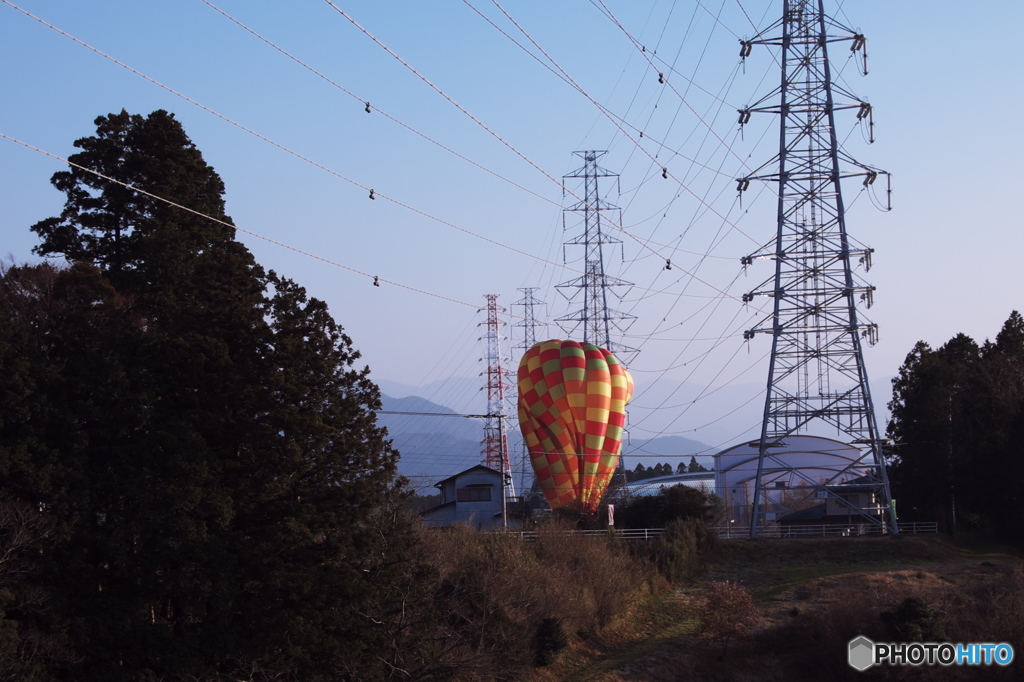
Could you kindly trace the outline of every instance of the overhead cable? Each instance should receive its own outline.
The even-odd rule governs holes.
[[[582,271],[530,253],[469,230],[391,197],[350,178],[275,141],[256,131],[251,129],[143,73],[113,57],[7,0],[0,1],[65,37],[168,92],[213,115],[241,130],[313,166],[366,191],[371,198],[384,200],[451,228],[518,254],[571,272],[582,273]],[[737,298],[696,277],[701,283],[729,298]],[[261,239],[270,239],[255,234]],[[638,241],[637,237],[629,235]]]
[[[203,218],[303,255],[368,278],[376,282],[381,282],[411,291],[468,307],[478,308],[478,305],[431,292],[376,276],[276,240],[237,226],[231,223],[203,213],[101,173],[0,132],[0,137],[36,152],[52,158],[143,195]]]
[[[158,81],[19,7],[8,0],[0,0],[5,4],[112,62],[172,94],[275,147],[287,153],[367,192],[371,199],[382,199],[436,222],[518,254],[561,268],[576,272],[580,272],[562,264],[551,261],[474,232],[421,210],[365,185],[319,163],[247,127]]]
[[[371,110],[370,103],[289,52],[207,0],[201,0],[207,5],[226,18],[312,73],[356,100],[366,105],[367,113]],[[513,186],[549,203],[560,206],[559,202],[527,188],[454,150],[389,114],[378,107],[374,106],[372,110],[413,133],[457,157]]]
[[[550,174],[526,156],[482,121],[466,109],[443,90],[435,84],[408,62],[381,41],[367,29],[360,24],[356,20],[330,0],[325,0],[326,3],[379,46],[465,115],[521,158],[552,181],[559,185],[565,191],[579,200],[584,201],[568,188],[559,180]],[[643,247],[655,253],[664,260],[664,257],[651,247],[645,241],[623,229],[621,225],[615,224],[614,221],[609,221],[614,227],[636,241]],[[696,278],[704,284],[727,296],[732,296],[708,283]],[[691,191],[692,195],[700,201],[700,197]],[[623,130],[636,145],[638,143]],[[717,213],[710,205],[708,209]],[[599,108],[604,109],[602,105],[598,104]],[[553,60],[550,60],[561,70]],[[551,58],[545,53],[545,57]],[[597,104],[595,100],[590,100]]]
[[[440,95],[487,132],[531,166],[561,187],[565,187],[562,183],[522,153],[513,145],[475,116],[440,88],[408,62],[381,41],[331,0],[325,0],[325,2],[379,46]]]
[[[573,79],[532,37],[496,0],[491,0],[495,5],[538,50],[563,74],[568,78],[572,85],[603,113],[633,144],[651,159],[652,163],[657,163],[657,159],[635,138],[626,131],[620,118],[614,115],[603,105],[598,102]],[[757,242],[747,235],[734,224],[694,192],[683,182],[663,167],[663,175],[666,179],[670,177],[678,183],[680,187],[689,193],[699,202],[721,218],[739,232],[752,241]],[[616,225],[612,222],[615,227],[636,241],[642,246],[653,252],[661,258],[666,258],[650,247],[651,240],[642,240],[624,229],[621,225]],[[694,159],[685,158],[693,163],[697,163]],[[703,119],[697,114],[699,120],[703,123]],[[713,170],[700,163],[702,167]],[[658,143],[665,147],[664,143]],[[723,142],[726,147],[732,150]]]
[[[735,152],[730,145],[717,134],[714,130],[689,103],[670,81],[661,80],[667,85],[718,141],[726,151],[734,156],[744,168],[751,169],[744,158]],[[656,69],[652,59],[647,54],[643,47],[621,23],[602,0],[591,0],[592,4],[599,3],[605,14],[627,37],[646,59],[652,68]],[[684,76],[680,75],[685,80],[689,80]]]

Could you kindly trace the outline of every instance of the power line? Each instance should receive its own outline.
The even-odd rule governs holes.
[[[560,186],[567,193],[574,196],[578,200],[582,199],[577,196],[561,182],[527,157],[509,142],[471,113],[444,91],[393,50],[388,47],[369,31],[343,10],[330,0],[325,0],[325,2],[362,32],[376,44],[384,50],[430,87],[436,92],[496,139],[533,167],[540,172],[546,177]],[[660,257],[664,258],[653,249],[647,242],[623,229],[621,225],[612,224],[614,227],[636,241],[643,247],[653,252]],[[546,54],[540,46],[536,44],[528,34],[525,35],[530,39],[560,71],[565,72],[557,63]],[[675,180],[696,198],[700,201],[701,199],[676,178],[673,176]],[[588,98],[593,102],[603,111],[604,107],[588,96]],[[671,175],[666,169],[665,173],[667,178]],[[632,141],[639,146],[639,143],[629,136]],[[580,92],[585,94],[583,90],[576,85]],[[713,207],[709,206],[709,210],[716,212]],[[650,156],[649,152],[643,151]],[[742,233],[737,226],[736,229]],[[714,287],[705,282],[706,285]],[[757,242],[751,238],[751,241]],[[610,117],[614,121],[614,117]]]
[[[518,254],[560,268],[575,272],[581,272],[570,267],[527,252],[464,228],[446,220],[433,215],[365,185],[319,163],[273,140],[214,110],[149,76],[91,45],[66,32],[52,24],[14,4],[8,0],[0,0],[7,5],[56,32],[125,69],[172,94],[275,147],[315,167],[368,192],[371,199],[381,199],[387,201],[438,223]],[[698,281],[726,296],[731,295],[698,278]],[[624,230],[618,225],[613,226],[640,243],[646,246],[640,239]],[[533,162],[526,159],[530,164],[562,186],[560,182],[556,180]],[[327,0],[332,6],[348,18],[342,11]],[[254,236],[270,241],[274,241],[256,234]],[[282,243],[284,247],[297,250]],[[384,49],[389,49],[381,44]],[[401,61],[401,57],[395,56]],[[466,112],[472,119],[472,115]],[[452,100],[453,104],[459,105]]]
[[[328,83],[353,98],[365,107],[367,113],[374,112],[379,113],[395,123],[444,150],[505,182],[542,200],[557,206],[559,202],[531,190],[471,159],[400,120],[376,106],[372,106],[370,102],[352,92],[321,72],[284,49],[250,27],[207,0],[201,1],[235,24]]]
[[[376,410],[377,414],[416,416],[447,417],[485,419],[494,417],[496,415],[488,414],[469,414],[449,413],[427,412]]]
[[[523,29],[521,25],[519,25],[511,15],[501,7],[501,5],[496,2],[493,3],[505,14],[505,15],[520,31],[521,32],[532,42],[537,49],[541,51],[542,55],[543,54],[560,70],[564,77],[560,78],[564,81],[571,84],[576,89],[580,92],[586,95],[585,91],[577,84],[576,84],[574,80],[572,80],[570,76],[562,69],[557,64],[543,49],[535,40],[534,41],[530,35]],[[499,28],[492,22],[488,19],[487,18],[488,23],[489,23],[500,31],[501,31],[503,35],[504,35],[514,42],[515,42],[517,46],[518,46],[529,54],[535,59],[539,59],[516,41],[513,39],[506,33]],[[607,115],[614,120],[614,119],[606,109],[601,105],[595,101],[596,102],[593,102],[599,109]],[[707,202],[705,198],[698,197],[702,204],[706,206],[713,211],[714,209]],[[697,115],[698,117],[703,124],[710,130],[711,130],[711,126],[707,124],[705,120],[698,113]],[[691,194],[695,194],[687,187],[686,187],[684,183],[680,183],[683,187],[687,189]],[[687,273],[692,276],[696,276],[694,272],[691,271]],[[685,104],[685,98],[683,98],[680,94],[680,98]],[[633,140],[635,144],[636,143],[638,148],[641,148],[638,143],[634,140]],[[730,151],[735,157],[735,152],[732,152],[731,148],[730,147]],[[716,135],[714,136],[718,138],[721,142],[721,138]],[[479,14],[480,14],[478,10],[475,10],[475,8],[472,8]],[[665,174],[667,177],[667,170],[666,168]],[[744,231],[736,229],[741,233]],[[726,218],[724,222],[729,222]],[[728,144],[724,145],[728,148]],[[709,254],[705,253],[704,256],[708,255]],[[650,249],[649,245],[646,247]],[[693,81],[690,79],[686,79],[688,80]],[[748,235],[744,235],[747,236],[750,238]],[[692,111],[692,107],[690,107],[691,109]],[[624,133],[625,135],[625,131],[623,131]],[[648,156],[650,156],[649,154],[648,152]],[[468,1],[467,4],[469,4]],[[481,16],[483,16],[482,13]],[[679,94],[678,91],[677,94]],[[689,106],[688,103],[687,106]],[[628,134],[627,137],[629,137]],[[705,48],[706,50],[706,45]],[[678,183],[678,178],[677,181]]]
[[[718,141],[725,149],[737,159],[744,168],[750,168],[745,160],[733,150],[731,146],[714,131],[713,127],[706,123],[703,118],[675,88],[673,84],[662,76],[659,81],[669,87]],[[615,16],[602,0],[591,0],[592,4],[599,3],[603,9],[605,16],[611,20],[627,37],[642,54],[651,66],[655,68],[653,61],[647,54],[643,47],[628,31]],[[679,75],[689,82],[693,82],[681,74]]]
[[[300,254],[371,279],[375,284],[384,283],[450,302],[474,308],[479,307],[473,304],[379,277],[284,243],[200,212],[119,180],[115,179],[91,169],[2,133],[0,133],[2,138],[96,176],[107,181],[112,182],[133,191],[195,215]]]
[[[38,17],[15,5],[9,0],[0,1],[69,39],[155,85],[230,124],[287,153],[367,192],[370,199],[381,199],[451,228],[518,254],[562,268],[567,266],[540,257],[464,228],[412,206],[363,184],[325,166],[247,127],[141,72]]]
[[[543,48],[496,0],[491,0],[499,9],[536,48],[564,75],[577,91],[584,95],[602,113],[639,149],[651,159],[652,163],[657,163],[656,157],[651,155],[649,151],[640,144],[639,140],[635,138],[626,131],[623,126],[628,125],[604,106],[598,102],[581,87]],[[681,188],[689,193],[698,201],[731,225],[739,232],[755,243],[757,242],[747,235],[735,225],[728,221],[728,219],[721,215],[701,197],[694,192],[684,183],[672,174],[667,168],[663,168],[663,174],[666,179],[670,178],[677,182]],[[612,222],[611,224],[644,247],[663,258],[665,257],[650,247],[650,240],[642,240],[624,229],[623,227]],[[679,154],[693,163],[698,163],[694,160]],[[638,131],[642,138],[644,132]],[[703,122],[698,113],[698,118]],[[632,37],[626,32],[627,36]]]
[[[357,28],[420,79],[469,118],[531,166],[561,187],[562,183],[522,153],[513,145],[475,116],[395,52],[389,48],[347,13],[330,0],[324,0],[327,4]]]
[[[620,130],[651,158],[652,162],[656,160],[621,128],[624,121],[614,115],[606,108],[591,97],[532,37],[496,0],[492,0],[496,6],[516,27],[558,70],[562,75],[562,79],[583,95],[613,122],[618,126]],[[621,224],[609,219],[609,223],[650,251],[660,258],[666,258],[650,246],[652,243],[663,248],[672,248],[675,254],[676,249],[654,242],[649,239],[642,240],[628,231]],[[717,291],[724,296],[735,298],[726,292],[706,282],[697,276],[695,272],[680,268],[685,274]],[[717,214],[713,207],[702,197],[698,196],[684,184],[680,183],[681,187],[695,197],[703,206]],[[536,59],[534,55],[485,17],[488,22],[522,49]],[[569,192],[591,211],[599,207],[587,206],[587,198],[582,199],[570,191]],[[743,234],[742,230],[729,221],[726,217],[719,214],[722,219]],[[463,1],[483,17],[483,15],[466,0]],[[666,168],[665,175],[669,175]],[[670,263],[670,258],[665,260]]]

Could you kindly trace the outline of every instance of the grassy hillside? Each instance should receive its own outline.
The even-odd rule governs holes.
[[[713,563],[702,577],[664,597],[652,597],[599,635],[579,640],[556,664],[536,673],[534,680],[657,681],[666,680],[783,680],[806,679],[867,680],[1024,679],[1024,660],[1015,661],[1009,668],[875,668],[860,674],[847,665],[847,643],[861,633],[876,641],[911,641],[915,633],[925,641],[978,642],[1008,642],[1024,658],[1024,562],[1008,550],[971,537],[954,544],[943,537],[921,536],[894,540],[890,538],[843,538],[812,540],[723,541]],[[726,581],[742,586],[752,595],[756,616],[749,628],[723,647],[702,633],[700,613],[713,586]],[[903,604],[924,605],[908,617]]]

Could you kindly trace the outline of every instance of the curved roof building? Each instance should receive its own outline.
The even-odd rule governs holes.
[[[852,445],[828,438],[804,435],[792,435],[787,437],[765,457],[762,475],[762,507],[766,512],[766,519],[770,522],[787,513],[821,503],[822,499],[841,496],[844,486],[863,488],[863,476],[869,473],[874,461],[863,461],[864,452]],[[758,441],[734,446],[714,455],[715,491],[725,502],[730,523],[745,524],[749,522],[758,465]],[[865,506],[858,509],[858,513],[877,513],[876,504],[867,500]]]
[[[711,472],[680,473],[655,477],[629,482],[620,488],[620,494],[628,497],[657,495],[664,488],[682,484],[710,493],[716,493],[715,474],[712,470]]]

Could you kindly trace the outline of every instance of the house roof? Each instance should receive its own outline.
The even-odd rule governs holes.
[[[482,465],[475,465],[475,466],[460,472],[440,481],[433,486],[436,487],[440,487],[444,484],[457,478],[472,472],[479,470],[492,473],[496,476],[501,477],[501,472]]]
[[[449,506],[454,507],[457,501],[453,500],[452,501],[440,504],[425,510],[423,510],[418,514],[421,516],[426,516],[431,514],[441,509]]]
[[[831,486],[828,488],[850,492],[854,492],[868,490],[872,490],[878,487],[878,482],[869,475],[865,475],[849,480],[844,483]]]

